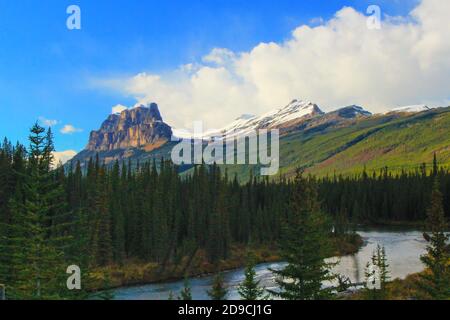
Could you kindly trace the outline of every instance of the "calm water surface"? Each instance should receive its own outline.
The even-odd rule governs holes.
[[[422,271],[423,267],[419,257],[424,253],[426,244],[420,231],[371,230],[371,231],[358,231],[365,241],[365,244],[357,254],[343,257],[329,259],[340,261],[333,271],[350,278],[354,282],[363,282],[364,278],[364,269],[378,243],[385,247],[392,278],[403,278],[409,274]],[[171,290],[176,296],[183,287],[183,281],[177,281],[164,283],[114,289],[115,299],[122,300],[163,300],[167,299]],[[208,299],[206,291],[209,290],[214,276],[206,276],[198,278],[190,278],[190,283],[193,299]],[[269,270],[283,267],[285,263],[264,263],[256,266],[257,277],[266,288],[274,288],[275,284],[273,275]],[[228,299],[239,299],[236,287],[244,279],[244,268],[224,273],[225,282],[229,289],[229,294]]]

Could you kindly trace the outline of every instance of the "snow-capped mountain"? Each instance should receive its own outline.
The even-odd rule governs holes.
[[[239,131],[243,129],[243,128],[247,128],[254,120],[258,119],[258,117],[254,115],[248,114],[243,114],[232,122],[217,132],[218,134],[226,132],[224,133],[235,131]]]
[[[363,116],[370,116],[373,114],[372,113],[364,109],[363,107],[355,105],[351,105],[351,106],[344,107],[335,111],[330,113],[336,113],[340,116],[344,118],[355,118]]]
[[[324,114],[315,103],[299,100],[294,100],[286,106],[267,113],[261,116],[257,116],[249,114],[242,115],[226,126],[219,130],[208,131],[203,133],[202,138],[207,139],[213,137],[240,135],[244,135],[249,132],[260,129],[268,129],[281,128],[294,125],[299,122]],[[193,136],[192,133],[177,129],[173,129],[174,136],[178,138],[190,138],[199,139],[202,137]]]
[[[390,110],[390,112],[396,112],[401,113],[399,112],[410,113],[414,113],[431,110],[433,108],[431,108],[426,105],[409,105],[411,106],[406,106],[394,108],[395,109]]]
[[[257,129],[270,129],[281,128],[293,125],[304,120],[313,118],[324,114],[315,103],[299,100],[294,100],[286,106],[267,113],[260,116],[244,115],[236,119],[235,121],[223,128],[218,132],[220,136],[229,135],[244,134]]]
[[[298,100],[294,100],[286,106],[269,112],[261,116],[257,116],[249,114],[242,115],[226,126],[219,130],[212,130],[205,132],[200,136],[194,135],[190,132],[181,130],[173,129],[174,136],[178,138],[191,139],[209,139],[213,137],[218,137],[240,135],[244,135],[255,130],[264,129],[280,129],[284,131],[288,131],[293,128],[310,120],[320,123],[324,121],[334,121],[337,119],[350,119],[371,116],[372,114],[359,106],[353,105],[342,108],[325,114],[317,105],[308,101]]]
[[[257,119],[251,121],[256,124],[258,129],[263,128],[278,128],[282,127],[286,125],[290,125],[299,120],[313,117],[325,114],[315,103],[299,100],[293,100],[292,102],[283,108],[270,112],[264,115]]]

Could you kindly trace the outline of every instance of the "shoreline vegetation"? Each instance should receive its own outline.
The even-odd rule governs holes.
[[[420,288],[423,283],[422,279],[424,275],[430,275],[430,271],[426,269],[421,272],[409,274],[404,279],[396,278],[386,283],[386,297],[382,300],[428,300],[432,299],[430,296],[423,292]],[[366,294],[362,288],[344,296],[343,299],[346,300],[366,300]],[[450,259],[448,263],[450,266]]]
[[[101,291],[134,286],[154,284],[163,282],[180,281],[187,277],[202,277],[221,272],[231,271],[237,269],[245,267],[250,251],[257,264],[282,261],[276,245],[267,245],[252,246],[248,247],[241,245],[233,245],[228,259],[222,260],[216,264],[211,264],[208,260],[204,250],[198,250],[193,258],[184,257],[177,266],[169,265],[163,271],[157,263],[137,261],[129,261],[121,265],[113,265],[93,270],[90,275],[91,280],[90,282],[89,291],[94,294]],[[333,247],[333,256],[342,256],[356,254],[364,244],[362,237],[356,233],[338,237],[333,237],[332,241]],[[186,266],[190,259],[190,266]]]
[[[97,282],[97,287],[91,286],[90,291],[94,295],[103,291],[136,286],[155,284],[164,282],[179,281],[187,277],[179,273],[172,274],[157,272],[158,268],[157,264],[133,261],[120,266],[116,265],[96,270],[92,273]],[[230,259],[220,261],[219,266],[208,263],[205,253],[198,253],[196,258],[192,259],[192,263],[188,277],[202,277],[221,272],[230,271],[245,267],[248,255],[251,251],[255,264],[281,261],[276,245],[267,245],[255,247],[247,247],[240,245],[232,246]],[[425,269],[421,272],[409,274],[404,279],[396,278],[386,282],[386,295],[383,300],[406,300],[429,299],[431,298],[419,290],[423,275],[430,272]],[[356,254],[365,244],[363,238],[356,232],[344,236],[332,238],[334,256],[343,256]],[[369,229],[375,227],[400,228],[404,229],[417,228],[424,228],[425,221],[379,221],[357,226],[363,229]],[[345,292],[338,295],[338,299],[349,300],[366,300],[366,293],[363,288],[350,292]],[[108,286],[103,288],[104,280],[108,278]],[[446,251],[450,251],[449,244]],[[175,270],[182,270],[182,268],[176,268]],[[169,270],[174,270],[173,265]]]
[[[382,300],[407,300],[426,299],[430,299],[430,297],[426,296],[418,290],[422,275],[428,271],[424,271],[408,275],[403,279],[397,278],[391,281],[386,284],[386,297]],[[343,300],[366,300],[366,294],[363,289],[358,289],[358,290],[345,296]]]

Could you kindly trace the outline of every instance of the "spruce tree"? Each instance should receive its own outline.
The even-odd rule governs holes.
[[[276,281],[279,286],[279,291],[271,291],[272,294],[283,299],[294,300],[326,299],[332,297],[332,292],[330,288],[323,288],[322,283],[336,278],[331,274],[331,269],[335,264],[325,262],[325,258],[331,256],[331,249],[329,239],[331,227],[323,213],[321,212],[314,183],[304,178],[302,174],[298,169],[295,180],[287,219],[284,223],[282,237],[280,241],[280,256],[287,262],[287,266],[281,270],[272,270],[276,276]]]
[[[430,208],[428,208],[426,230],[428,232],[423,234],[428,244],[427,249],[427,253],[421,257],[421,261],[426,265],[427,269],[421,276],[420,288],[433,299],[441,300],[450,298],[450,259],[448,251],[446,249],[449,238],[447,233],[448,225],[444,215],[443,202],[443,196],[439,189],[439,181],[436,177],[432,191]]]
[[[376,268],[374,263],[375,259],[375,255],[372,255],[371,260],[367,262],[367,263],[364,270],[365,279],[364,290],[364,299],[367,300],[377,300],[378,296],[377,293],[376,283],[377,284],[377,278]]]
[[[94,212],[95,216],[93,240],[92,250],[96,266],[106,266],[112,262],[113,254],[111,232],[111,222],[108,204],[107,201],[107,187],[105,167],[103,165],[99,170],[97,181]]]
[[[110,190],[109,199],[110,197],[110,204],[109,208],[111,215],[111,229],[114,260],[120,264],[122,264],[125,258],[125,224],[123,212],[122,198],[122,194],[120,188],[120,170],[119,163],[117,160],[114,165],[111,173]]]
[[[380,300],[387,299],[387,292],[386,285],[390,278],[389,264],[387,262],[387,258],[384,246],[377,245],[377,246],[372,255],[371,260],[367,264],[365,270],[365,296],[367,300]]]
[[[0,252],[12,253],[8,260],[13,271],[7,284],[9,298],[18,299],[60,299],[67,293],[65,289],[65,271],[67,266],[63,246],[68,240],[64,235],[65,225],[60,218],[66,214],[60,210],[65,208],[60,197],[62,189],[55,180],[51,171],[53,160],[53,145],[51,131],[46,131],[36,123],[32,128],[29,138],[30,145],[27,169],[22,178],[23,184],[20,189],[16,189],[16,193],[11,202],[10,206],[12,214],[12,219],[7,227],[10,231],[7,241],[0,243]]]
[[[238,292],[242,299],[243,300],[260,300],[264,298],[264,293],[265,289],[260,287],[260,281],[256,280],[255,277],[256,276],[255,267],[254,256],[249,256],[246,267],[245,272],[245,277],[244,281],[240,284],[238,288]]]
[[[385,248],[384,246],[377,245],[376,263],[379,270],[379,276],[380,284],[381,298],[385,299],[387,294],[386,291],[386,285],[390,278],[389,263],[388,265],[387,258]]]
[[[180,291],[180,295],[179,299],[182,300],[188,300],[186,301],[192,300],[192,297],[191,290],[188,278],[185,278],[184,282],[184,286],[182,290]]]
[[[220,272],[214,278],[211,290],[207,291],[208,296],[213,300],[226,300],[227,294],[228,296],[228,291],[226,287],[225,286],[223,276]]]
[[[433,163],[432,176],[435,177],[437,176],[439,168],[438,165],[437,157],[436,152],[433,155]]]
[[[97,295],[97,298],[101,300],[113,300],[115,296],[115,295],[112,289],[111,288],[111,279],[109,274],[107,273],[106,273],[103,280],[102,287],[103,287],[101,292]]]

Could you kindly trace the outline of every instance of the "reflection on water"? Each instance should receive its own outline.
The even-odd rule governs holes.
[[[352,282],[362,282],[364,279],[364,269],[367,262],[376,248],[377,244],[383,245],[385,247],[392,278],[404,278],[406,275],[424,270],[419,258],[425,251],[426,244],[420,231],[358,231],[365,241],[365,246],[356,254],[339,258],[339,264],[334,268],[335,272],[350,278]],[[168,298],[171,290],[176,296],[183,286],[183,281],[166,283],[154,284],[125,288],[121,288],[114,291],[115,295],[115,299],[126,300],[163,300]],[[257,277],[266,288],[274,288],[274,277],[269,269],[277,269],[283,267],[284,263],[266,263],[256,266]],[[190,281],[193,299],[209,299],[205,291],[209,290],[212,283],[212,276],[197,278],[192,278]],[[228,299],[239,299],[236,287],[244,278],[244,269],[239,269],[224,273],[224,279],[230,291]]]
[[[422,233],[417,231],[397,232],[388,232],[373,231],[369,232],[359,232],[367,243],[356,255],[341,257],[339,265],[335,268],[336,272],[346,275],[354,282],[362,282],[364,279],[364,269],[377,245],[380,244],[385,247],[392,279],[397,278],[403,278],[407,275],[413,273],[418,272],[423,270],[423,266],[420,261],[420,257],[425,251],[426,243],[422,236]]]

